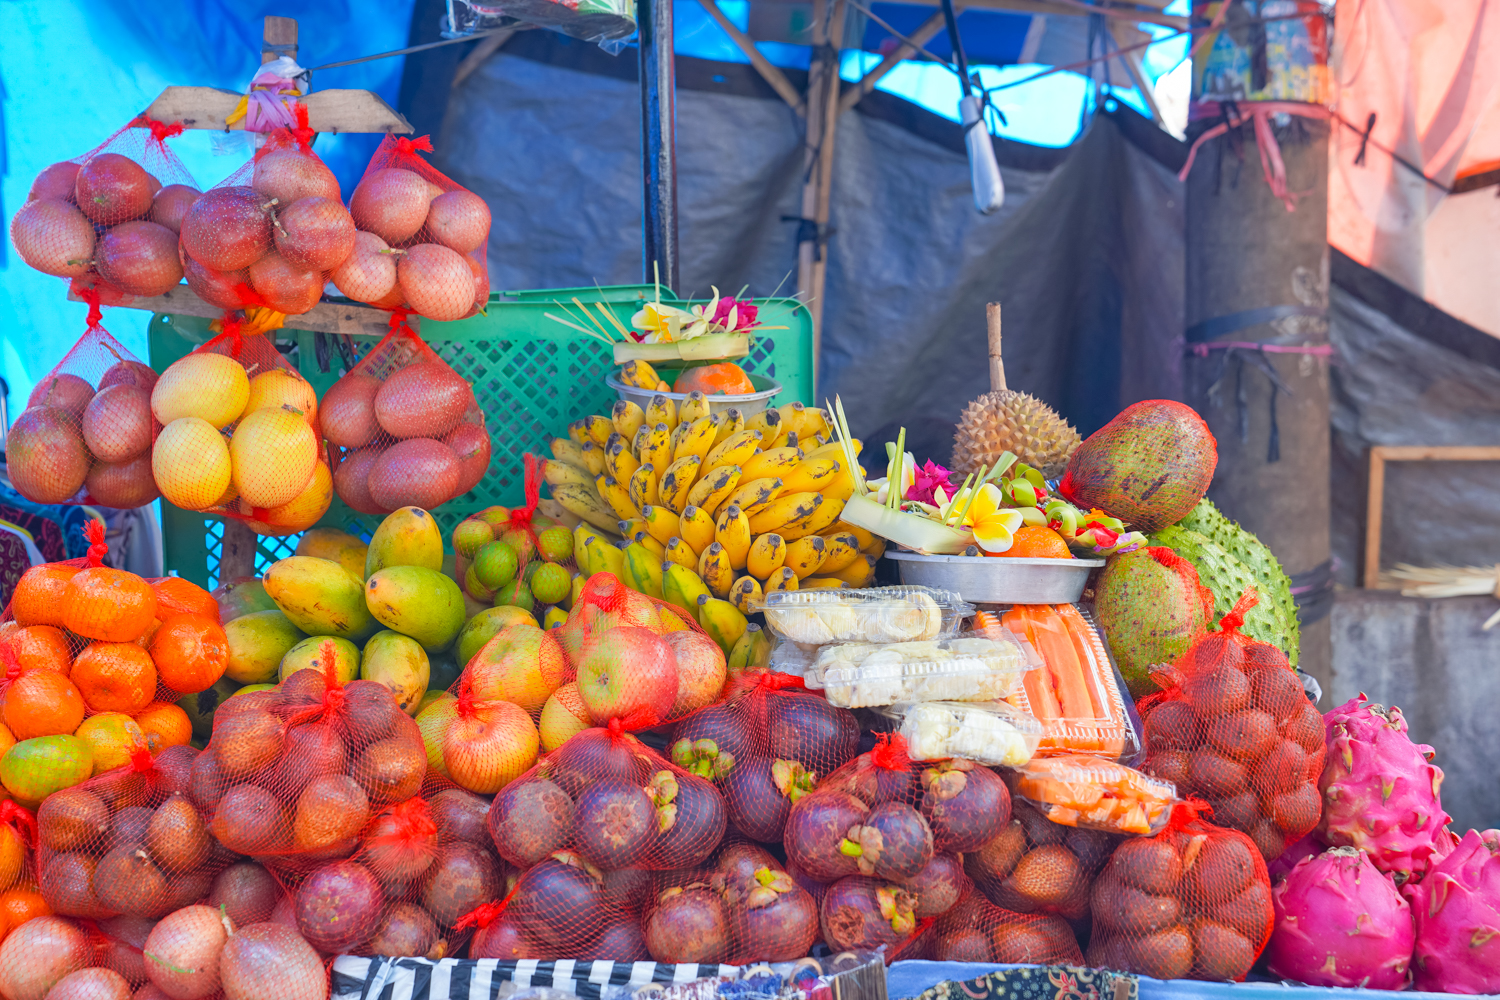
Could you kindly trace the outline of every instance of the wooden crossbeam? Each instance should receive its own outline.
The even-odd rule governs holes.
[[[859,82],[842,94],[839,105],[840,114],[852,108],[875,89],[878,82],[901,62],[914,56],[918,50],[907,42],[902,42],[896,50],[888,54],[878,65],[862,76]],[[907,37],[917,45],[924,45],[944,28],[944,16],[940,11],[929,18]],[[956,12],[961,13],[963,8],[956,5]]]
[[[752,65],[763,78],[799,116],[806,117],[806,107],[801,96],[783,73],[760,52],[753,40],[722,12],[715,0],[698,0],[704,9],[729,36],[734,43],[750,60]]]

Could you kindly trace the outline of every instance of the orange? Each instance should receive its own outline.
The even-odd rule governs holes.
[[[88,708],[95,712],[115,711],[128,714],[141,710],[151,701],[156,689],[157,671],[149,654],[132,642],[99,642],[87,647],[75,660],[71,677]]]
[[[678,393],[701,391],[707,396],[719,393],[739,395],[756,392],[747,374],[737,365],[726,362],[686,369],[677,377],[672,390]]]
[[[197,614],[177,614],[167,619],[156,632],[150,643],[149,650],[161,680],[168,687],[181,694],[192,694],[207,690],[221,678],[227,666],[229,652],[227,636],[216,618]]]
[[[9,728],[0,723],[0,757],[14,745],[17,741]],[[3,699],[0,699],[0,704],[3,704]],[[9,796],[0,796],[1,799]]]
[[[61,629],[48,625],[35,625],[13,629],[0,637],[0,641],[8,644],[15,655],[22,673],[43,668],[65,675],[69,673],[72,657],[67,637]]]
[[[141,726],[128,715],[115,712],[103,712],[85,719],[74,734],[89,745],[92,751],[94,763],[93,774],[97,775],[129,763],[131,752],[138,747],[149,745]],[[0,868],[0,877],[4,869]]]
[[[1071,559],[1072,555],[1065,540],[1058,533],[1047,527],[1035,525],[1023,525],[1014,533],[1012,546],[1004,552],[992,554],[1002,557],[1047,558]]]
[[[40,624],[63,626],[63,598],[70,580],[81,570],[77,567],[59,563],[31,567],[20,578],[12,595],[11,608],[14,619],[23,626]]]
[[[43,670],[23,674],[10,685],[4,694],[3,721],[17,741],[43,736],[73,734],[85,715],[85,704],[78,687],[67,677],[52,671]]]
[[[164,620],[174,614],[194,614],[206,616],[219,622],[219,609],[216,601],[209,592],[189,581],[179,577],[165,577],[146,581],[157,598],[158,608],[157,615]]]
[[[35,917],[49,915],[52,911],[42,896],[38,892],[22,888],[15,888],[0,894],[0,917],[12,929]]]
[[[81,570],[69,582],[63,596],[63,625],[79,635],[108,642],[131,642],[146,632],[156,615],[157,601],[155,594],[143,578],[128,572],[101,566]]]
[[[192,735],[191,722],[185,711],[173,703],[153,702],[133,717],[139,726],[152,753],[159,753],[168,747],[189,744]]]
[[[25,844],[16,829],[7,824],[0,824],[0,885],[8,889],[15,886],[22,873],[26,856]]]

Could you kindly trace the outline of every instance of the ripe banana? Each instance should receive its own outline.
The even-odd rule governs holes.
[[[618,378],[622,384],[635,388],[654,390],[661,380],[658,375],[648,363],[642,360],[631,360],[623,365],[619,372]]]
[[[581,447],[584,465],[591,475],[597,476],[605,470],[605,451],[591,440],[587,440]]]
[[[718,428],[715,439],[715,447],[723,443],[727,438],[744,430],[745,426],[745,419],[743,413],[737,408],[731,408],[722,412],[722,418],[718,424]]]
[[[777,448],[796,445],[793,439],[795,438],[795,422],[782,410],[777,411],[777,419],[769,425],[762,439],[762,450],[768,451]]]
[[[703,393],[698,390],[692,390],[680,405],[678,417],[680,423],[691,423],[710,414],[710,406]]]
[[[782,475],[784,492],[790,493],[805,492],[817,492],[832,484],[841,467],[841,463],[835,458],[822,458],[809,460],[805,459],[796,467]]]
[[[802,426],[799,432],[799,436],[821,436],[826,439],[832,437],[827,411],[820,408],[810,407],[802,410]]]
[[[634,471],[628,481],[628,491],[634,504],[643,511],[649,505],[658,504],[658,482],[654,466],[650,464],[643,464]]]
[[[595,484],[602,499],[616,512],[618,519],[623,520],[639,519],[641,515],[638,509],[631,500],[627,488],[606,473],[596,477]]]
[[[658,470],[665,470],[672,462],[670,446],[671,431],[666,423],[657,423],[646,431],[639,449],[638,457],[641,464],[651,464]]]
[[[570,439],[580,446],[586,443],[589,439],[587,428],[584,419],[579,419],[569,423],[567,427],[567,432]]]
[[[624,582],[631,588],[655,598],[662,599],[662,559],[640,544],[633,542],[625,547],[625,573]]]
[[[653,538],[645,529],[637,530],[631,537],[633,543],[644,547],[652,553],[655,564],[659,564],[666,559],[666,552],[664,544]]]
[[[632,518],[618,521],[620,535],[623,539],[628,540],[632,539],[637,531],[644,530],[645,524],[643,518]]]
[[[824,502],[824,498],[819,494],[812,492],[781,494],[750,519],[752,533],[757,535],[770,531],[776,531],[785,537],[785,532],[781,531],[782,526],[812,516]]]
[[[700,625],[725,653],[727,657],[747,628],[748,622],[744,614],[729,601],[705,595],[698,598],[698,620]]]
[[[843,508],[844,501],[825,497],[823,504],[808,517],[783,525],[780,533],[790,542],[810,534],[819,534],[836,521]]]
[[[705,468],[710,469],[731,465],[740,466],[756,454],[758,446],[758,433],[751,430],[741,430],[722,438],[707,454],[704,460]]]
[[[787,546],[779,534],[773,533],[766,533],[755,537],[747,554],[746,568],[751,575],[759,580],[764,581],[782,567],[785,559]]]
[[[581,468],[586,468],[581,446],[570,438],[552,438],[550,449],[554,459]]]
[[[712,516],[700,508],[690,505],[681,510],[678,535],[694,549],[695,553],[701,554],[715,539],[716,525]]]
[[[800,581],[800,588],[804,590],[817,589],[838,589],[850,586],[838,577],[829,577],[815,576],[806,578]]]
[[[677,514],[658,504],[654,504],[641,507],[641,513],[647,531],[665,546],[671,538],[679,534],[679,519]]]
[[[665,423],[669,432],[676,427],[679,421],[675,401],[659,393],[652,397],[645,409],[645,418],[647,423],[654,427],[658,424]]]
[[[854,478],[847,472],[841,468],[835,475],[832,480],[819,490],[827,499],[835,499],[843,501],[847,501],[853,494],[855,486]]]
[[[875,538],[871,544],[861,549],[861,553],[877,560],[884,555],[886,548],[886,541],[882,538]]]
[[[804,453],[804,460],[825,457],[843,458],[843,452],[842,445],[836,441],[827,444],[821,445]],[[856,456],[862,451],[862,441],[854,438],[851,442],[853,450]]]
[[[857,536],[848,532],[837,532],[823,536],[828,545],[822,563],[818,569],[824,575],[835,573],[846,568],[853,563],[860,553]]]
[[[757,606],[763,597],[760,583],[751,576],[745,575],[735,580],[730,589],[730,602],[744,614],[748,615],[757,610]]]
[[[644,410],[636,402],[629,400],[618,400],[613,406],[611,412],[611,418],[614,429],[628,441],[633,439],[639,428],[643,426],[645,422]]]
[[[795,401],[778,407],[782,422],[788,434],[796,434],[799,440],[809,439],[813,436],[811,431],[804,428],[804,414],[807,408],[800,402]]]
[[[780,437],[784,437],[781,432],[783,430],[780,413],[775,408],[768,408],[747,419],[746,428],[761,431],[761,449],[771,448],[771,443]]]
[[[714,541],[704,549],[699,558],[698,574],[713,595],[725,599],[734,580],[734,574],[723,545]]]
[[[744,462],[740,463],[746,479],[750,480],[773,477],[782,477],[800,464],[801,458],[796,448],[779,448],[756,453]]]
[[[696,456],[688,456],[672,463],[661,477],[658,488],[658,496],[661,504],[680,514],[687,505],[687,497],[696,480],[701,459]]]
[[[709,592],[703,581],[693,569],[669,561],[663,567],[662,596],[664,600],[685,611],[698,621],[699,612],[699,598],[709,598]]]
[[[826,537],[833,532],[846,532],[855,536],[858,543],[858,548],[862,551],[875,543],[875,537],[866,529],[838,519],[829,531],[819,532]]]
[[[613,534],[618,528],[619,515],[603,501],[591,483],[587,486],[572,484],[552,486],[553,498],[567,511],[589,524]]]
[[[600,447],[604,447],[607,443],[610,435],[615,432],[614,426],[608,418],[598,415],[590,415],[582,418],[585,430],[590,440]]]
[[[737,641],[728,657],[727,670],[731,677],[752,669],[765,669],[769,664],[772,644],[765,630],[758,624],[748,623],[745,631]]]
[[[827,575],[841,580],[851,587],[867,587],[873,584],[875,577],[875,559],[861,553],[849,566],[835,573]]]
[[[698,563],[699,555],[686,541],[679,537],[673,535],[664,546],[665,557],[667,561],[681,565],[695,572]]]
[[[794,572],[800,580],[814,574],[824,561],[827,547],[825,540],[816,535],[809,535],[788,544],[785,562],[785,566]]]
[[[739,507],[731,504],[726,506],[718,515],[715,532],[715,540],[723,545],[729,557],[731,568],[737,571],[744,570],[752,540],[747,516],[743,513]]]
[[[725,503],[738,506],[749,516],[756,514],[774,499],[782,489],[782,481],[778,478],[766,478],[745,482],[743,475],[740,483]]]
[[[615,480],[626,485],[640,464],[623,441],[617,441],[605,449],[605,469]]]
[[[674,447],[673,456],[675,461],[690,456],[695,456],[700,459],[704,458],[712,447],[716,429],[710,418],[706,416],[685,425],[680,438]]]
[[[624,581],[624,552],[616,544],[593,539],[589,544],[590,565],[592,572],[608,572]]]
[[[698,506],[711,516],[715,514],[724,501],[734,490],[741,478],[741,470],[737,465],[717,468],[706,473],[692,486],[686,499],[689,505]]]
[[[541,470],[544,481],[551,486],[557,486],[571,484],[593,486],[592,478],[583,467],[555,459],[544,459],[541,464]]]
[[[768,595],[778,591],[795,591],[799,589],[799,580],[794,571],[789,567],[783,566],[772,574],[764,583],[764,594]]]

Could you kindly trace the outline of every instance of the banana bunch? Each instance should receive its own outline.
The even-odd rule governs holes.
[[[663,380],[648,363],[642,360],[631,360],[623,365],[618,373],[619,381],[626,386],[658,392],[670,392],[669,384]]]
[[[575,550],[584,573],[610,571],[634,589],[685,608],[729,653],[745,632],[745,616],[766,592],[814,587],[866,586],[885,545],[866,531],[838,520],[853,485],[824,411],[794,403],[744,417],[736,408],[710,414],[707,398],[695,391],[679,407],[660,393],[644,409],[629,400],[616,402],[609,417],[590,415],[570,424],[567,437],[554,439],[541,471],[557,503],[581,520]]]

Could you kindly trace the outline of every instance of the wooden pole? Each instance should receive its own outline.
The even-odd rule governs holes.
[[[805,171],[801,217],[803,221],[798,250],[798,297],[808,308],[812,325],[815,382],[821,349],[823,302],[826,279],[827,251],[825,239],[829,217],[835,134],[840,96],[839,55],[842,40],[845,0],[821,0],[814,0],[812,31],[813,60],[809,68],[804,166]]]
[[[1002,356],[1001,305],[993,302],[986,305],[989,367],[991,387],[993,392],[1008,389]]]

